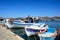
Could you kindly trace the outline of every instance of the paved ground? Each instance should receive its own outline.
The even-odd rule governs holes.
[[[0,40],[23,40],[23,39],[13,33],[8,29],[7,29],[4,27],[0,25]]]

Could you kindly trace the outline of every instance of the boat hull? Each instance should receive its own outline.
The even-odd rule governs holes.
[[[29,26],[33,24],[9,24],[9,23],[5,25],[9,28],[24,28],[25,26]]]
[[[39,33],[37,32],[41,32],[47,30],[45,29],[49,29],[48,28],[47,24],[45,28],[43,24],[41,25],[32,25],[28,27],[28,26],[25,27],[25,31],[27,35],[28,36],[34,35]],[[44,27],[41,27],[42,26]]]

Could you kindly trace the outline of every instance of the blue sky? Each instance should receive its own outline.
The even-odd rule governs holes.
[[[58,0],[0,0],[0,17],[25,17],[29,15],[30,14],[32,16],[47,16],[51,17],[56,16],[60,16],[60,1]]]

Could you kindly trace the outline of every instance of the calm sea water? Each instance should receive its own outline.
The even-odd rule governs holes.
[[[33,35],[29,37],[28,38],[24,30],[25,29],[19,29],[21,28],[17,29],[10,29],[11,31],[20,36],[26,40],[39,40],[39,37],[37,35]],[[60,21],[41,21],[41,23],[45,23],[50,27],[56,28],[60,29]]]

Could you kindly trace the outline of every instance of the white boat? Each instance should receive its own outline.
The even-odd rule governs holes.
[[[32,25],[34,23],[25,23],[24,21],[20,20],[14,20],[13,22],[9,22],[9,19],[6,19],[5,25],[9,28],[18,28],[28,26]]]
[[[46,31],[48,32],[44,32],[41,34],[38,33],[38,35],[40,39],[41,40],[54,40],[55,36],[54,38],[55,32],[56,31],[55,28],[50,28]]]
[[[25,33],[26,31],[27,36],[31,36],[32,35],[39,34],[37,33],[45,30],[49,28],[48,25],[45,24],[46,23],[41,23],[39,24],[35,24],[30,26],[26,26],[25,29]],[[45,27],[43,26],[45,25]]]
[[[11,19],[6,19],[5,25],[9,28],[24,28],[26,26],[30,26],[36,24],[40,24],[38,23],[25,23],[24,21],[20,20],[15,20],[12,22],[8,21]]]

